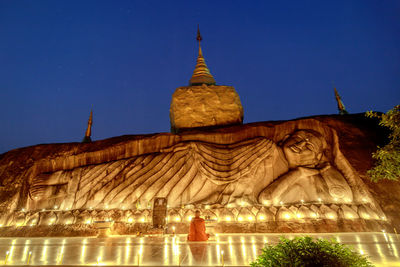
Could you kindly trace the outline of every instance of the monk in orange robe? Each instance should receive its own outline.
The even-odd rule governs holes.
[[[205,220],[201,218],[200,217],[200,211],[196,209],[195,216],[191,221],[190,227],[189,230],[188,241],[207,241],[210,235],[205,232],[206,229],[205,226]]]

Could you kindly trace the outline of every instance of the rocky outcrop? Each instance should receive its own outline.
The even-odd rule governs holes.
[[[275,231],[292,227],[293,231],[319,230],[320,221],[328,219],[331,231],[346,231],[343,225],[355,225],[347,229],[359,229],[366,231],[381,230],[386,225],[398,223],[399,196],[395,193],[397,183],[372,184],[366,179],[365,172],[372,164],[371,153],[384,138],[384,133],[376,126],[376,122],[366,119],[361,115],[343,116],[322,116],[282,122],[265,122],[214,129],[190,131],[177,134],[166,133],[151,135],[118,137],[86,144],[81,143],[41,145],[10,151],[0,156],[0,197],[3,201],[1,208],[2,215],[0,224],[9,226],[16,225],[80,224],[108,218],[120,223],[151,223],[151,203],[156,196],[168,198],[170,223],[185,223],[195,209],[200,209],[212,220],[218,220],[217,227],[230,222],[229,231],[241,231],[245,224],[255,224],[256,231]],[[232,226],[239,223],[242,227]],[[314,227],[304,225],[319,225]],[[229,217],[230,221],[223,221]]]

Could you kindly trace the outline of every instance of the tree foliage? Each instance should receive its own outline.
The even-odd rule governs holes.
[[[256,261],[251,263],[251,267],[274,267],[278,266],[285,267],[305,267],[318,266],[341,267],[366,267],[373,266],[369,261],[367,257],[360,254],[354,251],[345,245],[336,242],[323,239],[318,239],[314,240],[310,237],[298,237],[292,240],[281,238],[279,243],[274,246],[272,245],[268,245],[262,250],[262,254],[258,257]]]
[[[400,105],[396,105],[393,109],[389,110],[386,114],[380,114],[370,111],[369,110],[366,114],[367,117],[380,119],[379,125],[389,128],[391,132],[389,136],[390,142],[383,147],[378,147],[377,151],[371,155],[376,161],[375,167],[368,171],[368,173],[372,181],[376,182],[383,179],[398,180],[400,176]]]

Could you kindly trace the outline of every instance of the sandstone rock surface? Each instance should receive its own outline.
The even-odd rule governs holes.
[[[199,209],[212,220],[218,220],[215,227],[223,231],[278,231],[289,228],[295,231],[321,231],[322,221],[329,221],[329,231],[349,231],[356,229],[363,231],[377,231],[399,223],[399,184],[394,182],[371,183],[366,176],[366,170],[372,166],[371,152],[384,142],[384,135],[375,122],[365,118],[362,114],[345,116],[318,116],[289,121],[273,122],[263,122],[205,130],[199,130],[175,134],[165,133],[149,135],[116,137],[87,144],[76,143],[40,145],[18,149],[0,155],[0,224],[9,227],[28,225],[75,224],[109,218],[119,223],[149,225],[152,215],[151,203],[154,197],[167,197],[170,205],[169,216],[185,229],[188,219],[195,209]],[[284,192],[291,192],[291,198]],[[309,191],[314,187],[319,189]]]
[[[190,86],[177,88],[172,97],[170,112],[171,129],[179,131],[181,129],[213,126],[222,125],[241,124],[243,121],[243,110],[239,96],[233,87],[229,86],[206,85],[204,84],[200,86]]]

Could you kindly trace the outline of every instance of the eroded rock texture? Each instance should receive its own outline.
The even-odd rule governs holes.
[[[243,110],[239,96],[234,88],[230,86],[226,86],[208,85],[204,84],[200,86],[190,86],[177,88],[172,97],[170,112],[170,116],[171,128],[176,131],[182,129],[222,125],[241,124],[243,121]]]
[[[147,154],[105,163],[75,168],[71,170],[62,170],[50,173],[40,174],[33,178],[29,186],[29,195],[26,209],[47,209],[56,206],[62,209],[115,208],[122,207],[133,208],[139,203],[147,205],[157,197],[166,197],[171,208],[189,204],[217,204],[226,205],[232,202],[250,200],[252,204],[257,203],[257,198],[260,192],[274,177],[288,169],[279,159],[282,156],[274,143],[266,138],[258,137],[232,144],[226,145],[193,141],[181,142],[171,147],[163,149],[156,153]]]
[[[348,231],[345,229],[376,230],[384,223],[397,221],[395,204],[399,197],[393,194],[391,186],[377,186],[362,178],[371,164],[370,152],[375,149],[378,138],[368,131],[376,124],[357,116],[308,118],[284,122],[267,122],[177,134],[161,134],[142,136],[126,136],[85,144],[64,144],[42,145],[15,150],[1,155],[0,164],[2,225],[36,225],[63,223],[82,223],[111,218],[116,221],[146,223],[151,222],[151,202],[157,197],[164,197],[168,199],[170,221],[187,222],[195,209],[201,209],[210,219],[223,223],[251,223],[262,224],[257,231],[277,231],[291,222],[304,222],[303,230],[301,224],[291,223],[294,231],[309,231],[318,231],[318,227],[313,228],[309,225],[321,225],[320,220],[332,220],[331,231]],[[388,206],[387,199],[392,196],[392,203]],[[333,221],[348,220],[345,224]],[[380,193],[386,190],[385,197]],[[271,221],[275,225],[272,230]]]

